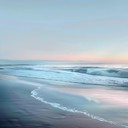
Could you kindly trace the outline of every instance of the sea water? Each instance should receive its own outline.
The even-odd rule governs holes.
[[[128,98],[127,100],[128,94],[128,65],[103,64],[91,64],[83,62],[67,61],[10,61],[0,60],[0,74],[17,76],[18,77],[22,77],[40,79],[47,83],[44,85],[31,82],[28,84],[38,84],[37,88],[31,91],[30,96],[41,102],[48,104],[53,107],[66,111],[84,114],[94,119],[126,127],[128,127]]]

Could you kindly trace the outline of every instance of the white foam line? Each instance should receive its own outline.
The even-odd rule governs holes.
[[[37,91],[41,88],[39,86],[38,88],[32,91],[31,92],[31,96],[40,101],[53,107],[66,111],[74,113],[80,113],[85,115],[91,118],[99,121],[106,122],[110,124],[117,125],[115,126],[120,126],[120,125],[126,128],[128,128],[128,126],[122,125],[112,121],[109,121],[97,116],[95,116],[87,112],[83,112],[75,109],[72,109],[62,106],[58,103],[54,103],[45,101],[43,98],[36,96],[38,95]]]

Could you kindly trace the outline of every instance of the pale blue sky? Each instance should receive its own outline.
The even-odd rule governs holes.
[[[66,59],[71,60],[102,61],[106,60],[107,61],[115,59],[115,61],[128,61],[128,0],[0,0],[0,59]]]

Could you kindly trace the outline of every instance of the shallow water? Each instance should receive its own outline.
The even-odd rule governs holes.
[[[127,91],[120,91],[112,88],[112,89],[104,87],[96,87],[94,86],[90,87],[90,85],[85,85],[89,87],[85,88],[76,88],[74,84],[74,88],[62,87],[62,85],[61,83],[59,86],[59,81],[57,87],[57,82],[54,89],[53,85],[49,87],[40,87],[36,89],[32,92],[32,96],[36,96],[34,98],[52,106],[66,111],[77,113],[81,113],[86,115],[94,119],[101,121],[103,121],[117,125],[122,125],[125,127],[127,127],[128,123],[128,114],[127,99],[125,100],[124,101],[123,97],[127,97],[128,95]],[[116,99],[121,98],[118,100]],[[61,85],[61,87],[59,87],[60,85]]]

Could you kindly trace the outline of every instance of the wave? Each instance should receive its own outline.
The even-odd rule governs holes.
[[[127,68],[125,69],[109,68],[104,68],[100,67],[102,68],[98,67],[81,67],[83,68],[78,68],[66,69],[69,70],[72,72],[76,72],[84,74],[95,75],[101,76],[114,77],[124,78],[128,78],[128,69]]]
[[[126,67],[120,68],[122,67],[114,67],[106,66],[102,67],[93,65],[94,66],[78,67],[73,67],[73,65],[68,66],[66,65],[44,65],[24,65],[20,66],[14,65],[12,66],[1,66],[0,73],[7,75],[11,75],[25,77],[29,77],[45,79],[50,80],[67,82],[84,84],[103,85],[112,86],[110,85],[117,86],[128,87],[128,68]]]
[[[82,66],[76,65],[78,66],[72,65],[52,65],[48,64],[44,65],[24,64],[8,64],[4,65],[0,65],[0,68],[1,70],[4,69],[21,70],[25,70],[40,71],[45,71],[49,72],[49,71],[53,70],[57,72],[57,70],[62,70],[72,72],[76,72],[78,73],[91,75],[100,76],[114,77],[123,78],[128,78],[128,66],[118,65],[119,66],[115,65],[114,66],[112,65],[94,65]]]
[[[103,85],[112,86],[110,85],[117,86],[128,87],[128,79],[126,78],[122,78],[110,77],[94,75],[84,74],[79,73],[75,72],[71,72],[67,71],[49,69],[40,71],[34,70],[24,70],[18,69],[20,70],[9,70],[5,71],[7,70],[2,71],[2,69],[0,72],[7,75],[12,75],[17,76],[28,77],[39,78],[43,79],[59,81],[75,83],[86,84],[90,84]]]
[[[45,100],[41,97],[38,96],[38,92],[37,92],[40,88],[39,86],[38,88],[32,91],[31,92],[31,96],[37,100],[38,100],[55,108],[57,108],[61,110],[70,112],[74,113],[78,113],[83,114],[93,119],[100,121],[105,122],[118,126],[122,126],[126,128],[127,128],[127,126],[119,124],[116,122],[110,121],[100,117],[94,115],[89,113],[86,111],[81,111],[76,109],[68,108],[64,106],[60,105],[62,104],[51,102],[49,102]]]

